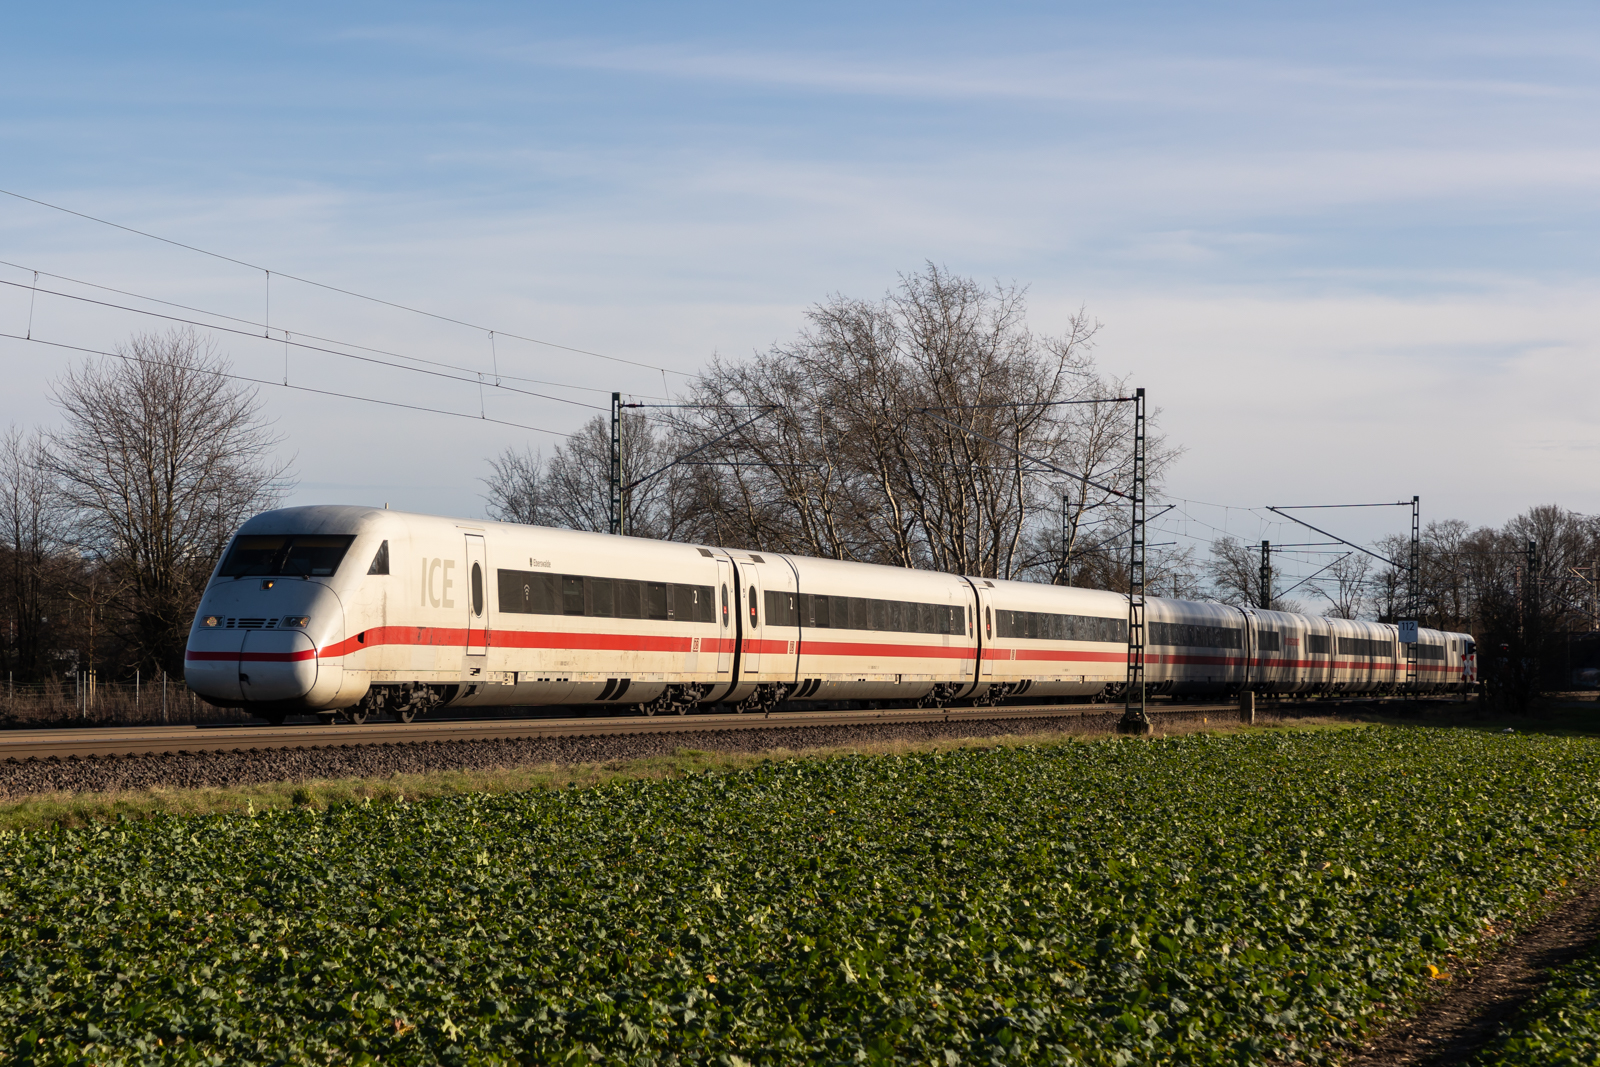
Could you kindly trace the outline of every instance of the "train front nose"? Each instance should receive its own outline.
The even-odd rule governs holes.
[[[224,588],[208,594],[190,636],[186,657],[186,680],[198,694],[222,704],[241,705],[293,703],[307,697],[318,682],[319,668],[317,639],[337,640],[343,628],[343,614],[335,596],[319,586],[295,582],[291,588],[278,593],[279,581],[252,591]]]
[[[316,683],[318,670],[316,650],[308,636],[303,632],[292,630],[248,632],[242,647],[239,659],[239,681],[242,694],[247,703],[273,703],[296,700],[307,695]]]

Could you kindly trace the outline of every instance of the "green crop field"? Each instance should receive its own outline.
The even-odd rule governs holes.
[[[0,1050],[6,1062],[783,1063],[1243,1063],[1335,1057],[1345,1042],[1438,989],[1461,957],[1481,951],[1516,917],[1595,862],[1600,743],[1585,739],[1377,728],[773,762],[747,771],[594,788],[230,816],[168,817],[75,830],[0,834]]]

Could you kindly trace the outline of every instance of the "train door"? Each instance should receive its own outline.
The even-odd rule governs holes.
[[[763,667],[767,676],[775,681],[793,686],[799,683],[799,652],[802,633],[799,629],[799,575],[793,561],[787,557],[779,557],[780,566],[769,557],[761,575],[762,603],[762,627],[766,644],[763,656]]]
[[[487,612],[487,571],[484,536],[477,534],[465,534],[468,587],[467,605],[466,648],[468,670],[482,670],[489,643],[489,630]]]
[[[1248,689],[1260,679],[1260,670],[1257,664],[1259,650],[1258,621],[1253,611],[1248,608],[1239,608],[1244,618],[1241,636],[1241,665],[1239,679],[1241,686]]]
[[[716,615],[719,625],[717,644],[716,668],[720,682],[725,680],[719,676],[731,674],[735,636],[735,626],[733,601],[729,598],[736,598],[737,580],[730,562],[724,558],[717,558],[718,588],[714,594],[716,598]]]
[[[962,608],[965,615],[964,631],[976,660],[969,668],[970,672],[966,686],[958,695],[969,696],[975,693],[982,682],[987,662],[984,655],[988,643],[983,634],[986,605],[975,581],[970,578],[964,578],[973,595]]]
[[[762,632],[764,620],[759,569],[755,565],[740,569],[739,575],[744,588],[744,596],[741,601],[744,611],[742,622],[745,630],[742,655],[741,670],[742,679],[758,682],[761,671]]]
[[[993,607],[980,591],[979,598],[979,609],[981,617],[978,622],[980,630],[979,637],[980,677],[985,680],[992,678],[994,659],[992,647],[995,631]]]

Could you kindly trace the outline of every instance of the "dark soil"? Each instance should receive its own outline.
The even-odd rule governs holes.
[[[1347,1061],[1348,1067],[1439,1067],[1461,1063],[1496,1037],[1498,1027],[1541,990],[1549,970],[1567,963],[1592,950],[1600,939],[1600,879],[1576,894],[1556,912],[1526,932],[1492,959],[1452,982],[1449,991],[1414,1018],[1395,1025]]]

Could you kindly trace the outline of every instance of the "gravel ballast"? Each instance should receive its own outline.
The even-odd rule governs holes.
[[[93,793],[157,788],[203,788],[318,779],[365,778],[455,770],[483,770],[556,764],[588,764],[673,754],[683,749],[719,752],[758,753],[781,749],[796,750],[901,741],[924,742],[1051,732],[1104,733],[1114,731],[1123,709],[1109,705],[1102,711],[1045,718],[1016,718],[838,726],[804,726],[598,736],[415,742],[327,747],[148,754],[117,757],[11,760],[0,762],[0,798],[13,799],[49,792]],[[1158,725],[1215,717],[1221,723],[1234,721],[1226,708],[1153,714]]]

